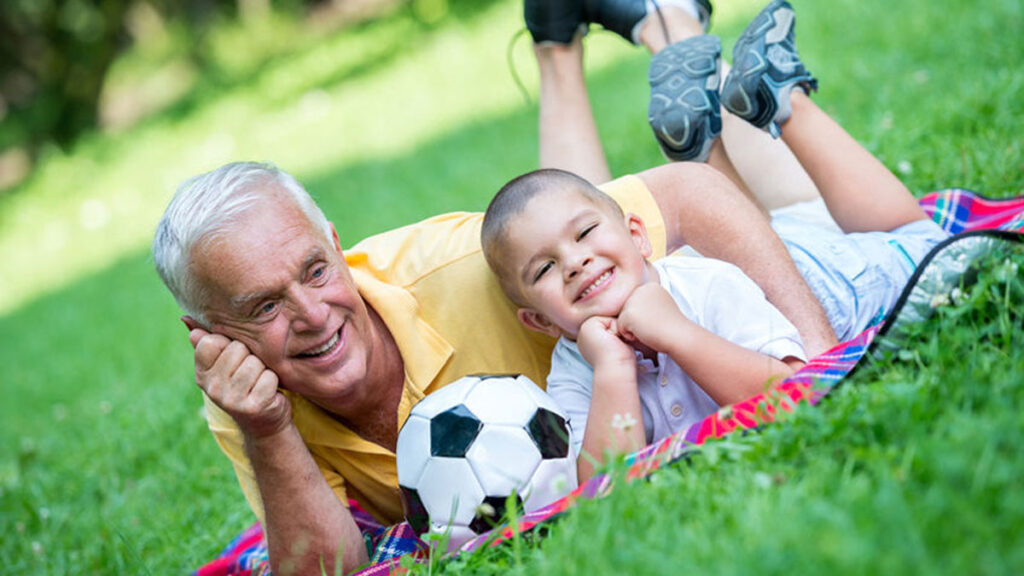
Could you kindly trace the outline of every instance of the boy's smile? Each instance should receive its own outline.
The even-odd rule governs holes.
[[[562,189],[537,194],[510,222],[506,234],[507,258],[505,266],[526,306],[519,311],[520,320],[530,328],[556,336],[561,335],[575,338],[583,321],[592,316],[616,317],[632,291],[648,279],[646,258],[651,251],[642,221],[634,215],[621,216],[612,209],[575,191]]]

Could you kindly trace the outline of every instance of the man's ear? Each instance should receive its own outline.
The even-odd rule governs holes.
[[[337,232],[333,223],[329,222],[329,225],[331,229],[332,238],[333,238],[334,247],[339,253],[343,253],[340,244],[340,240]]]
[[[517,311],[517,317],[523,325],[530,329],[556,338],[561,335],[561,330],[556,326],[545,316],[535,309],[529,308],[519,308]]]
[[[630,213],[625,215],[625,223],[636,246],[644,258],[650,258],[653,253],[653,250],[643,220],[635,214]]]

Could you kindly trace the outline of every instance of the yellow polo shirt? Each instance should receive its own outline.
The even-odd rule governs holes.
[[[465,375],[475,373],[522,373],[543,387],[548,372],[554,339],[523,328],[516,316],[516,308],[507,300],[486,264],[479,243],[482,213],[451,213],[367,238],[344,253],[362,297],[376,310],[390,330],[405,363],[405,382],[398,415],[399,426],[406,420],[413,405],[424,396]],[[292,403],[292,418],[328,483],[343,503],[352,497],[381,523],[392,524],[403,519],[394,452],[361,438],[304,398],[285,391]],[[252,469],[242,447],[242,434],[231,418],[206,398],[206,408],[210,429],[233,465],[247,499],[261,522],[265,516]],[[601,186],[626,210],[644,219],[656,257],[663,256],[666,240],[664,222],[652,196],[639,178],[630,175]]]

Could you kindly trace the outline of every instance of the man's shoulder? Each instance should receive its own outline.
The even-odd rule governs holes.
[[[380,278],[386,278],[399,283],[409,283],[431,272],[467,258],[480,256],[480,242],[479,238],[482,214],[469,212],[455,212],[437,216],[412,224],[370,236],[345,251],[346,259],[350,267],[367,270]]]

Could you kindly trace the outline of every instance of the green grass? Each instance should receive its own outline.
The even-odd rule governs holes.
[[[26,184],[0,199],[0,392],[0,556],[12,574],[183,573],[206,561],[252,520],[229,467],[206,431],[191,374],[189,347],[175,306],[152,270],[146,246],[177,181],[231,159],[271,159],[303,180],[338,225],[344,243],[439,212],[481,208],[503,181],[536,165],[536,109],[518,94],[505,68],[506,42],[520,26],[520,7],[511,0],[479,5],[452,1],[446,18],[427,25],[405,9],[372,24],[334,34],[306,33],[284,22],[252,36],[231,28],[220,32],[213,71],[201,71],[187,98],[124,133],[91,135],[69,156],[51,152]],[[557,524],[547,540],[444,566],[447,571],[634,572],[686,567],[723,574],[758,567],[771,571],[1006,573],[1020,568],[1024,502],[1012,481],[1021,474],[1021,318],[973,306],[970,313],[946,312],[916,335],[910,360],[881,362],[864,371],[824,404],[756,435],[722,445],[718,460],[666,470],[650,482],[620,487],[607,500],[586,503]],[[1000,197],[1024,193],[1024,74],[1018,70],[1024,43],[1019,2],[846,1],[833,3],[798,2],[801,53],[823,86],[816,99],[917,193],[957,184]],[[615,174],[635,171],[661,161],[646,124],[646,56],[604,32],[588,38],[588,76],[599,125]],[[728,47],[759,6],[748,0],[717,5],[714,26]],[[514,49],[516,64],[535,95],[534,71],[526,41]],[[118,69],[129,79],[146,68],[130,61]]]

